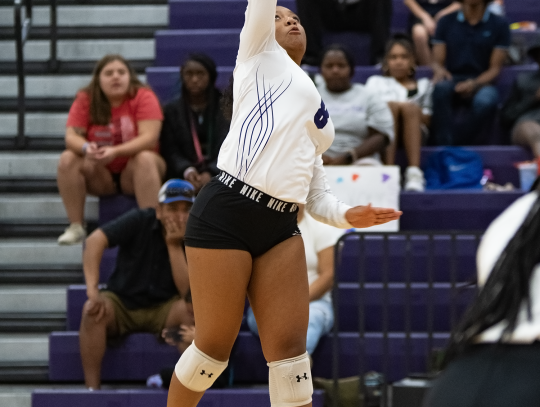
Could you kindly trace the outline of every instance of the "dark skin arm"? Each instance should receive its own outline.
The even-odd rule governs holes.
[[[495,48],[492,53],[488,70],[487,70],[474,79],[470,79],[457,83],[454,90],[463,97],[470,97],[479,88],[493,82],[499,75],[507,55],[507,50]]]
[[[368,128],[369,136],[362,144],[355,148],[356,156],[359,158],[369,156],[381,151],[388,143],[388,137],[385,135],[372,128]],[[348,158],[348,154],[346,153],[332,158],[327,155],[322,156],[324,165],[346,165],[351,164]]]
[[[433,44],[433,62],[432,66],[433,72],[433,83],[437,83],[446,80],[452,80],[452,74],[447,70],[445,66],[447,50],[446,48],[446,44],[443,43]]]
[[[108,240],[105,234],[100,229],[96,229],[86,240],[83,256],[83,269],[87,290],[87,294],[90,304],[88,310],[89,315],[94,315],[97,323],[105,316],[105,303],[99,291],[99,267],[104,251],[108,246]]]

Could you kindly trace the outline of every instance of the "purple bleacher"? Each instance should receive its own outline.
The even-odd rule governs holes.
[[[393,8],[392,17],[391,28],[393,32],[401,32],[406,33],[408,30],[409,9],[405,5],[403,0],[393,0]]]
[[[192,29],[190,30],[173,30],[157,31],[155,35],[156,43],[156,50],[155,65],[160,66],[180,66],[191,52],[202,52],[207,54],[215,61],[217,66],[234,66],[238,50],[240,29]]]
[[[221,28],[234,28],[241,29],[244,23],[244,16],[247,5],[247,0],[169,0],[169,29],[198,29]],[[296,13],[296,4],[295,0],[278,0],[278,5],[286,7]]]
[[[510,0],[504,2],[504,5],[507,19],[511,22],[528,21],[534,21],[540,24],[540,9],[539,5],[538,0]]]
[[[359,290],[359,283],[339,283],[339,313],[338,326],[340,332],[357,332],[359,328],[359,299],[361,299],[365,312],[365,318],[363,326],[366,332],[384,332],[384,326],[383,301],[388,300],[387,330],[394,332],[406,332],[408,327],[414,332],[450,332],[453,325],[469,305],[474,297],[476,292],[475,288],[458,285],[454,287],[448,283],[435,283],[433,289],[429,288],[427,283],[413,283],[409,289],[402,283],[390,283],[388,290],[383,289],[382,284],[366,283],[364,290]],[[451,303],[455,304],[455,308],[450,307]]]
[[[343,239],[343,246],[341,250],[341,262],[337,267],[336,273],[338,281],[348,283],[357,283],[361,272],[366,283],[380,283],[384,281],[384,272],[385,263],[380,259],[385,258],[387,266],[389,282],[400,283],[408,281],[415,283],[427,282],[431,279],[437,283],[453,282],[468,282],[476,277],[476,253],[478,242],[474,234],[462,234],[456,235],[454,244],[451,235],[442,233],[433,235],[433,246],[430,248],[430,237],[426,234],[416,234],[411,236],[409,243],[405,234],[390,235],[386,244],[383,235],[367,233],[362,241],[358,234],[348,234]],[[430,277],[427,271],[433,262],[433,273]],[[365,253],[365,264],[360,263],[362,253]],[[410,248],[410,258],[407,259],[406,247]],[[455,277],[451,276],[455,269]],[[385,244],[389,245],[385,251]]]
[[[166,407],[168,391],[159,389],[102,390],[93,392],[85,390],[69,389],[35,390],[32,394],[32,407],[94,407],[98,406],[117,407]],[[270,407],[269,394],[267,389],[231,389],[215,390],[211,389],[207,391],[199,403],[198,407]],[[320,390],[316,390],[313,395],[313,407],[323,407],[324,393]]]
[[[146,76],[148,84],[149,83],[163,105],[164,104],[177,98],[180,91],[180,70],[179,66],[175,66],[171,67],[150,67],[146,68]],[[216,85],[218,89],[222,89],[226,88],[233,73],[233,67],[217,67],[218,77],[217,75]]]
[[[163,368],[174,366],[178,358],[178,353],[174,348],[157,342],[152,334],[131,334],[121,346],[107,349],[102,366],[102,378],[104,382],[144,381],[149,376],[158,372]],[[79,349],[79,341],[78,332],[55,332],[49,336],[49,381],[79,382],[83,380],[83,375]],[[424,333],[412,333],[410,337],[413,350],[408,368],[405,363],[406,347],[406,335],[402,333],[389,333],[390,362],[388,377],[390,381],[398,380],[413,372],[425,372],[427,364],[429,337]],[[230,362],[234,369],[235,383],[263,383],[267,381],[268,371],[263,355],[259,339],[248,332],[240,332],[235,353]],[[339,333],[340,353],[340,377],[358,375],[358,355],[360,342],[358,333]],[[322,338],[314,354],[313,376],[330,378],[332,370],[332,335]],[[366,364],[369,370],[381,371],[383,367],[381,358],[384,336],[380,333],[367,333],[365,341]],[[437,347],[443,347],[450,335],[443,333],[435,333],[433,345]]]
[[[501,72],[496,82],[496,86],[500,93],[500,100],[502,104],[508,97],[510,93],[512,85],[517,76],[521,73],[529,72],[533,72],[538,69],[538,65],[534,64],[527,65],[521,65],[504,67]]]
[[[415,192],[402,192],[400,199],[400,208],[404,213],[400,220],[400,229],[406,231],[417,230],[484,230],[505,209],[518,198],[523,195],[522,191],[493,192],[473,190],[433,190],[421,193]]]

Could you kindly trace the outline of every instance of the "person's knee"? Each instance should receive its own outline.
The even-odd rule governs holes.
[[[101,327],[105,327],[107,324],[107,313],[104,309],[103,315],[98,321],[96,318],[95,305],[92,300],[88,299],[85,303],[83,307],[82,312],[81,327],[90,328]]]
[[[233,343],[229,343],[229,341],[224,341],[222,336],[218,333],[216,333],[212,338],[202,337],[198,333],[198,336],[196,340],[197,344],[197,348],[202,352],[212,358],[221,361],[225,361],[229,359],[231,354],[232,348]]]
[[[84,159],[80,156],[70,150],[64,150],[60,156],[58,164],[58,173],[65,173],[80,169],[82,165]]]
[[[421,114],[421,110],[419,106],[414,103],[405,103],[402,108],[403,114],[404,119],[407,120],[413,117],[418,119],[419,118]]]
[[[134,167],[135,170],[145,171],[143,172],[151,171],[157,169],[156,153],[146,150],[138,153],[131,158],[130,161]]]
[[[495,110],[497,106],[499,97],[498,96],[498,92],[495,87],[490,86],[481,89],[473,98],[473,108],[477,110],[487,111],[491,110]]]
[[[425,27],[421,24],[415,24],[412,29],[412,36],[415,43],[424,43],[428,44],[429,36]]]
[[[533,142],[540,142],[540,125],[534,121],[522,121],[515,126],[512,132],[512,136],[515,143],[524,141]]]

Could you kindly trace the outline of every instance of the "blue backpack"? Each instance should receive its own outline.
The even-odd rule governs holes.
[[[457,147],[446,147],[441,150],[433,153],[428,157],[427,163],[424,169],[427,189],[446,189],[469,188],[482,188],[481,181],[483,174],[483,163],[480,155],[472,151]]]

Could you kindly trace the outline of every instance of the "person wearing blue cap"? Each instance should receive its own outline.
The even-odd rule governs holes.
[[[83,256],[83,267],[88,299],[84,305],[79,333],[81,354],[86,386],[92,389],[99,389],[101,379],[101,364],[106,348],[107,338],[121,337],[132,332],[149,332],[159,334],[166,328],[191,328],[194,323],[190,307],[186,302],[189,296],[189,284],[184,246],[184,237],[188,216],[195,197],[194,187],[187,181],[172,178],[162,186],[158,195],[158,208],[134,209],[95,230],[87,239]],[[99,267],[105,248],[119,247],[115,269],[108,279],[105,289],[99,290]],[[189,345],[187,335],[184,341],[179,342],[178,347],[181,352]]]

